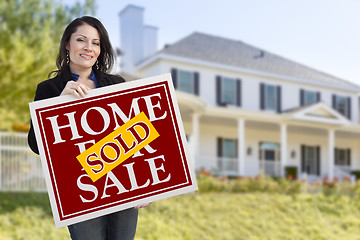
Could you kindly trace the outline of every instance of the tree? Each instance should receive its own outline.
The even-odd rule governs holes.
[[[64,6],[60,3],[52,0],[2,0],[0,3],[0,101],[0,129],[11,129],[12,125],[19,123],[23,124],[29,122],[30,116],[28,104],[33,100],[37,84],[46,79],[49,72],[56,69],[55,64],[55,59],[58,51],[61,35],[66,25],[74,18],[83,15],[95,15],[95,0],[86,0],[83,5],[77,2],[72,6]]]

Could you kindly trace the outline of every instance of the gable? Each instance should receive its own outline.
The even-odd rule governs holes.
[[[337,116],[336,116],[327,110],[328,109],[323,108],[320,108],[316,109],[312,110],[314,111],[310,111],[304,114],[306,116],[320,117],[325,118],[337,119]]]
[[[302,121],[321,123],[325,124],[338,125],[346,125],[350,123],[349,119],[348,119],[338,112],[325,104],[326,103],[320,102],[313,104],[296,109],[286,114],[288,115],[288,119]]]

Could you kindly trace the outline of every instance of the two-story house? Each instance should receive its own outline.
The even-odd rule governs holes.
[[[141,77],[147,77],[170,72],[172,76],[186,133],[188,137],[192,158],[196,169],[207,169],[222,174],[237,176],[256,176],[261,172],[273,176],[285,176],[288,168],[296,169],[297,178],[306,175],[313,178],[326,177],[330,178],[348,176],[350,172],[360,170],[360,134],[358,97],[360,90],[359,86],[239,41],[196,32],[158,51],[156,49],[157,28],[143,25],[143,8],[130,5],[119,13],[121,25],[122,72]]]

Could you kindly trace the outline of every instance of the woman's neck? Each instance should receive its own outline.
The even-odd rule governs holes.
[[[92,68],[80,69],[72,68],[70,65],[70,71],[75,74],[79,75],[79,80],[81,79],[86,80],[84,79],[89,79],[89,77],[92,71]]]

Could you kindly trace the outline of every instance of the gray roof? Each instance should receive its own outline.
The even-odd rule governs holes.
[[[196,32],[164,48],[160,53],[179,56],[187,58],[222,64],[237,67],[286,76],[333,84],[340,86],[360,89],[360,87],[350,82],[303,65],[245,43],[241,41],[233,40],[211,35]]]

